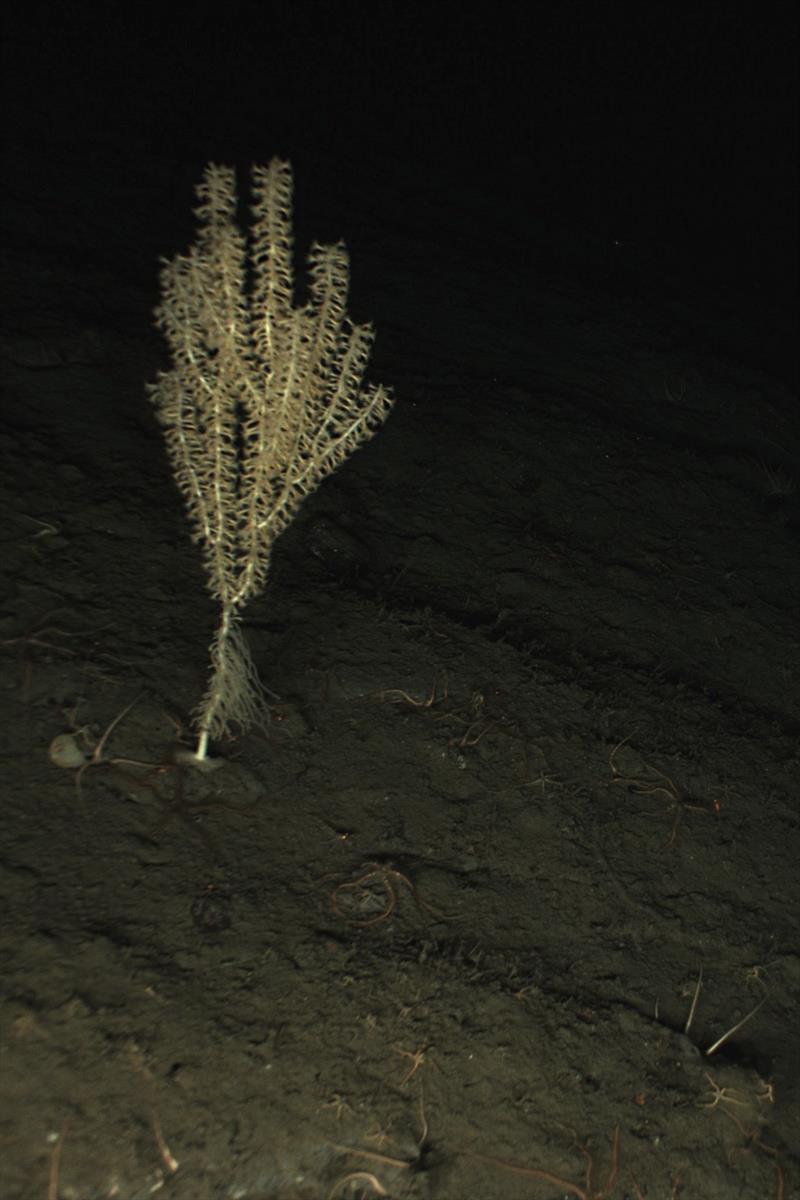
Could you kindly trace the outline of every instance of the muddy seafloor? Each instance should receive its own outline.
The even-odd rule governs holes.
[[[3,335],[1,713],[3,777],[1,1195],[8,1200],[138,1200],[159,1191],[171,1200],[315,1200],[382,1195],[450,1200],[575,1196],[719,1199],[793,1196],[800,1150],[797,933],[800,431],[795,397],[712,302],[643,304],[602,271],[580,285],[566,275],[491,287],[415,242],[386,256],[376,374],[397,392],[389,425],[311,499],[277,546],[269,588],[248,610],[247,638],[273,701],[269,726],[218,748],[228,762],[210,776],[169,765],[204,685],[214,612],[143,388],[163,360],[146,316],[151,297],[52,250],[9,261],[21,311]],[[58,769],[47,756],[56,735],[70,735],[86,755],[86,769]]]

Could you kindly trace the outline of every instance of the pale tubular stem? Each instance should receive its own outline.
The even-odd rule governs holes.
[[[685,1036],[689,1033],[694,1016],[702,985],[703,977],[703,969],[701,965],[699,969],[698,977],[684,1031]]]
[[[728,1030],[709,1047],[704,1052],[705,1057],[711,1056],[750,1020],[760,1009],[766,1001],[766,997],[758,1004],[739,1021]]]
[[[206,760],[209,740],[209,733],[207,728],[203,728],[200,732],[197,747],[194,756],[198,761]]]

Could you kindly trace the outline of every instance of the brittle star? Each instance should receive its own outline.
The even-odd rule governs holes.
[[[391,863],[367,862],[362,866],[367,869],[363,874],[354,879],[340,883],[331,893],[331,907],[338,916],[361,927],[368,927],[388,919],[396,909],[398,902],[397,884],[408,889],[419,907],[426,910],[439,919],[445,919],[421,898],[415,886],[407,875],[394,868]],[[347,911],[342,908],[340,902],[340,894],[360,890],[360,901],[362,905],[369,896],[368,884],[373,880],[382,887],[385,895],[385,906],[378,914],[363,920],[356,919]]]
[[[608,1174],[605,1182],[599,1190],[595,1190],[593,1158],[585,1147],[580,1148],[586,1162],[586,1168],[583,1186],[541,1168],[537,1168],[470,1151],[460,1151],[466,1156],[483,1163],[499,1167],[514,1173],[550,1183],[580,1200],[604,1200],[611,1195],[619,1172],[619,1128],[617,1125],[612,1136],[612,1156]]]

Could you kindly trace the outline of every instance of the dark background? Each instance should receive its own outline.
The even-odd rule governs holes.
[[[410,219],[403,197],[422,196],[420,217],[438,240],[457,236],[462,211],[473,210],[466,253],[478,253],[500,233],[516,247],[522,271],[547,264],[549,251],[574,235],[577,260],[587,257],[582,238],[620,245],[652,290],[712,288],[779,311],[796,294],[797,114],[795,5],[675,4],[593,5],[570,2],[533,8],[418,4],[233,3],[178,12],[170,6],[24,6],[5,19],[5,198],[23,199],[43,171],[50,176],[55,227],[63,177],[79,178],[86,209],[97,199],[96,224],[76,250],[100,254],[122,235],[143,272],[152,268],[153,254],[175,252],[163,237],[174,221],[187,223],[191,185],[209,159],[246,165],[278,155],[291,158],[298,178],[299,221],[313,214],[316,236],[346,236],[365,218],[387,240],[397,219]],[[102,202],[106,175],[129,186],[128,211],[109,213]],[[320,213],[335,228],[319,230]],[[172,186],[162,188],[167,162]]]

